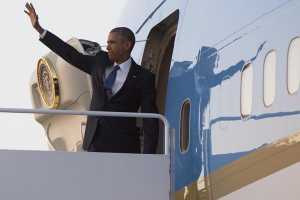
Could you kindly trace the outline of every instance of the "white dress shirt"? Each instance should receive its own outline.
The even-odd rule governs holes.
[[[40,38],[43,39],[45,36],[47,32],[47,31],[48,30],[44,29],[43,33],[40,34]]]
[[[114,68],[117,64],[120,68],[117,72],[116,79],[112,87],[112,93],[113,95],[117,93],[120,90],[124,83],[126,79],[129,72],[132,61],[131,56],[129,59],[122,63],[118,65],[119,64],[114,63],[113,67],[107,68],[105,71],[105,78],[107,78],[110,73]]]

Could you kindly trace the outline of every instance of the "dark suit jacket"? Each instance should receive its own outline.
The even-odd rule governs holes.
[[[72,65],[85,72],[91,75],[93,92],[90,106],[90,110],[97,111],[133,112],[137,112],[140,106],[142,112],[153,113],[157,113],[157,109],[155,103],[155,78],[153,74],[147,70],[137,65],[133,60],[127,77],[122,87],[112,98],[108,100],[104,91],[102,78],[106,67],[112,65],[108,57],[107,52],[101,51],[94,56],[84,55],[80,53],[74,48],[47,30],[45,37],[39,40],[65,60]],[[140,152],[139,137],[136,125],[136,118],[130,118],[96,117],[88,117],[83,145],[83,149],[90,151],[113,152],[121,152],[136,153]],[[144,153],[155,153],[158,135],[158,120],[154,119],[143,119],[144,143]]]

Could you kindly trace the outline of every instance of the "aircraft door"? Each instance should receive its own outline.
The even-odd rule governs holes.
[[[89,75],[77,69],[52,52],[49,52],[38,61],[37,69],[32,77],[31,84],[32,104],[35,109],[57,109],[80,110],[88,110],[91,98],[91,84]],[[34,116],[36,121],[42,125],[45,130],[48,140],[50,149],[68,151],[80,151],[84,135],[86,120],[86,116],[72,116],[36,114]],[[95,51],[100,48],[97,43],[94,43],[89,41],[73,38],[67,42],[83,54],[93,54],[92,49]],[[88,47],[89,52],[84,49]]]
[[[178,11],[176,11],[170,15],[154,27],[153,27],[148,36],[142,61],[142,66],[152,71],[156,76],[156,105],[157,103],[159,113],[163,115],[165,114],[165,107],[166,101],[167,89],[169,74],[173,51],[177,28],[178,22]],[[164,132],[163,134],[164,128],[160,122],[159,139],[157,152],[162,153],[164,149]]]

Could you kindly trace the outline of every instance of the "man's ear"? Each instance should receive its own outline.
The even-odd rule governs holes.
[[[130,41],[126,41],[125,44],[126,51],[127,49],[128,51],[131,49],[132,43]]]

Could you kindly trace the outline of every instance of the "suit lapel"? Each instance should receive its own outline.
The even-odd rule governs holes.
[[[136,78],[138,70],[137,64],[135,63],[133,59],[132,60],[132,65],[131,63],[130,69],[127,76],[125,81],[122,86],[116,94],[112,96],[113,97],[109,100],[111,100],[119,96],[127,86],[130,81]]]
[[[103,65],[99,64],[95,69],[95,75],[97,87],[94,89],[96,90],[99,95],[100,93],[100,99],[98,99],[102,102],[99,102],[100,106],[100,107],[104,107],[103,106],[107,101],[108,100],[106,94],[104,90],[103,82],[103,78],[105,73],[106,68],[110,66],[111,65]]]
[[[101,67],[99,67],[97,71],[97,75],[100,88],[101,87],[103,86],[103,77],[105,72],[105,68]]]

